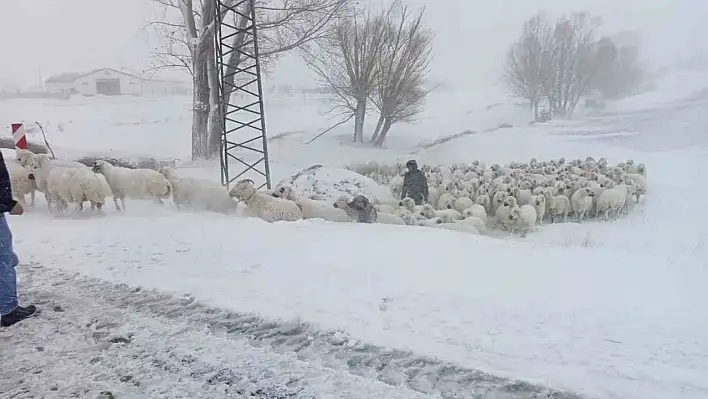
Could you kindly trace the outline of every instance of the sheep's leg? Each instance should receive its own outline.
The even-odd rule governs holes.
[[[116,210],[120,212],[121,211],[122,211],[121,207],[119,205],[118,201],[119,197],[118,196],[114,196],[113,199]]]
[[[101,215],[105,215],[105,213],[103,210],[103,204],[101,203],[97,203],[95,204],[96,212],[97,214]],[[92,208],[94,204],[92,202]]]
[[[126,210],[125,197],[121,195],[120,200],[122,206],[122,210],[125,214]]]
[[[35,206],[35,191],[33,190],[30,194],[30,206],[33,207]]]

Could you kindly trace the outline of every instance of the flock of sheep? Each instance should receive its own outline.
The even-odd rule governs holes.
[[[395,204],[380,203],[375,206],[380,214],[384,212],[393,214],[409,225],[434,225],[438,227],[481,233],[489,232],[491,228],[524,235],[546,222],[566,222],[571,216],[578,222],[595,216],[607,220],[629,212],[647,191],[646,166],[642,163],[637,164],[632,160],[612,166],[603,158],[597,160],[589,156],[586,160],[576,159],[568,162],[563,158],[545,161],[532,159],[527,162],[513,162],[504,166],[495,164],[488,167],[478,161],[467,164],[456,164],[449,166],[423,166],[430,188],[427,204],[415,205],[409,197]],[[366,164],[349,166],[350,170],[369,177],[383,184],[388,184],[394,196],[399,197],[402,189],[404,164],[386,165],[370,162]],[[463,224],[472,225],[475,229],[463,228]]]
[[[73,161],[51,159],[47,155],[18,150],[17,159],[6,162],[11,177],[14,197],[24,205],[27,194],[34,206],[35,191],[44,193],[51,214],[63,214],[70,205],[80,212],[85,202],[90,202],[92,212],[102,213],[107,198],[112,197],[117,210],[124,211],[126,198],[155,200],[158,204],[171,197],[177,207],[226,213],[234,212],[240,203],[245,204],[244,214],[272,222],[305,219],[322,219],[334,222],[356,222],[427,226],[478,234],[488,234],[494,230],[518,233],[524,236],[546,222],[566,222],[570,216],[579,221],[592,217],[599,217],[606,220],[628,212],[647,190],[645,165],[630,160],[611,167],[604,158],[567,161],[563,159],[540,161],[533,159],[526,163],[513,162],[504,166],[495,164],[487,167],[479,161],[448,166],[423,166],[429,185],[429,197],[427,203],[417,206],[410,197],[399,201],[403,180],[404,165],[384,165],[374,162],[347,167],[353,171],[389,186],[392,194],[391,198],[341,197],[333,202],[311,198],[298,192],[290,185],[279,186],[271,190],[258,190],[250,179],[241,180],[228,192],[217,183],[210,180],[180,176],[176,168],[164,167],[159,170],[123,168],[102,160],[96,161],[92,167]]]

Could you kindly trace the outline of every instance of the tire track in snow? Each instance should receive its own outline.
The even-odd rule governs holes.
[[[250,344],[257,347],[271,347],[276,353],[285,354],[294,352],[299,360],[336,370],[346,370],[353,375],[382,382],[393,387],[407,388],[430,397],[460,398],[579,399],[583,396],[529,383],[495,376],[478,370],[463,368],[450,363],[419,356],[411,352],[389,349],[363,343],[349,337],[341,331],[321,331],[306,323],[268,321],[256,315],[237,313],[200,304],[194,298],[187,296],[181,297],[86,277],[78,273],[46,268],[34,263],[19,267],[30,281],[49,280],[53,290],[72,290],[84,294],[87,300],[104,301],[119,309],[124,309],[140,314],[202,326],[213,335],[231,340],[247,339]]]

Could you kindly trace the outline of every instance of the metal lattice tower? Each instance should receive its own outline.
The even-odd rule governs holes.
[[[219,105],[221,109],[221,143],[220,156],[222,185],[229,186],[233,181],[243,178],[251,178],[259,188],[266,187],[271,189],[271,180],[267,144],[261,73],[255,16],[254,0],[217,0],[215,10],[215,41],[216,59],[219,76]]]

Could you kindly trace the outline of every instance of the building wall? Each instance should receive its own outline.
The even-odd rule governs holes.
[[[100,70],[88,75],[83,76],[74,81],[72,85],[73,88],[77,93],[90,96],[97,94],[96,87],[97,80],[104,79],[120,79],[121,93],[123,95],[142,95],[142,87],[140,78],[106,69]]]

